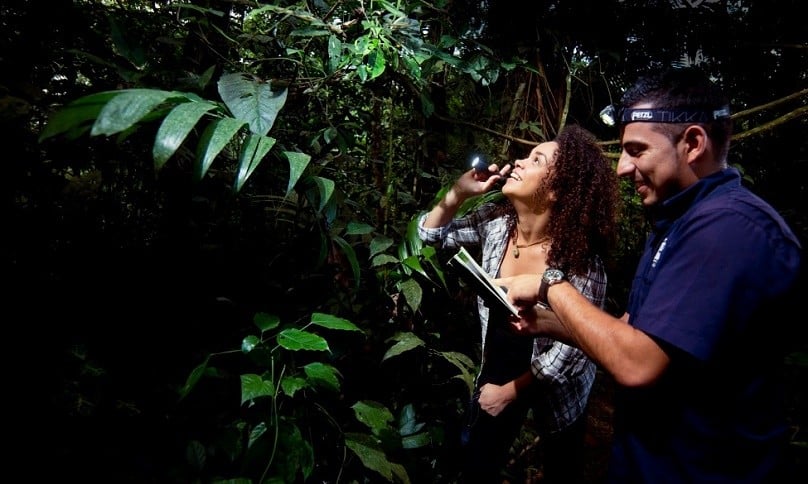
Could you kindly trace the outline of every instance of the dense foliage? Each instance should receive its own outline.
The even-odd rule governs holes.
[[[467,154],[480,150],[499,162],[520,155],[570,122],[590,128],[614,152],[614,133],[598,123],[597,113],[643,70],[663,65],[699,63],[733,94],[737,127],[734,159],[755,191],[771,200],[806,241],[805,195],[808,50],[797,1],[536,1],[515,6],[506,1],[200,1],[59,1],[46,4],[28,1],[0,7],[0,114],[9,169],[10,241],[7,261],[12,303],[7,329],[19,348],[35,353],[44,370],[11,369],[27,415],[33,410],[30,433],[44,436],[44,452],[55,465],[38,473],[122,481],[338,482],[343,481],[451,482],[455,478],[458,426],[480,355],[471,294],[443,267],[447,255],[419,243],[412,222],[464,167]],[[628,187],[624,197],[621,242],[610,257],[610,310],[619,313],[645,231],[639,205]],[[795,455],[802,457],[805,396],[796,388],[791,397]],[[802,335],[797,335],[789,377],[804,381]],[[526,476],[538,463],[521,461]]]

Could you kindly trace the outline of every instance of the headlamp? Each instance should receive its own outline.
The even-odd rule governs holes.
[[[728,105],[715,110],[672,109],[660,108],[628,109],[615,107],[615,105],[607,105],[600,113],[600,120],[609,127],[617,124],[624,125],[633,122],[646,122],[676,124],[681,123],[705,123],[730,117],[730,109]]]

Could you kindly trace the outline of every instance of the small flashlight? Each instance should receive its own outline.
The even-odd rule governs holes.
[[[489,164],[488,160],[486,156],[482,154],[472,154],[470,157],[470,163],[471,167],[475,169],[478,172],[488,172],[488,168]]]

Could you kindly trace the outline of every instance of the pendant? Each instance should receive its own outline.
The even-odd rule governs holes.
[[[514,258],[519,258],[519,248],[515,246],[512,253]]]

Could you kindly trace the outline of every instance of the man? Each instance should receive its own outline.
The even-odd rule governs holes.
[[[618,115],[622,149],[616,173],[631,180],[655,224],[632,282],[626,314],[620,320],[593,306],[557,270],[548,269],[543,276],[527,275],[499,279],[513,301],[523,309],[513,328],[522,333],[550,335],[579,347],[616,379],[614,444],[608,477],[614,483],[783,482],[788,475],[783,470],[788,439],[779,369],[783,361],[784,333],[791,321],[779,316],[800,273],[801,247],[796,237],[773,208],[741,185],[740,173],[726,164],[732,125],[727,98],[696,69],[674,69],[639,80],[623,97]],[[549,306],[554,314],[533,306],[537,302]]]

